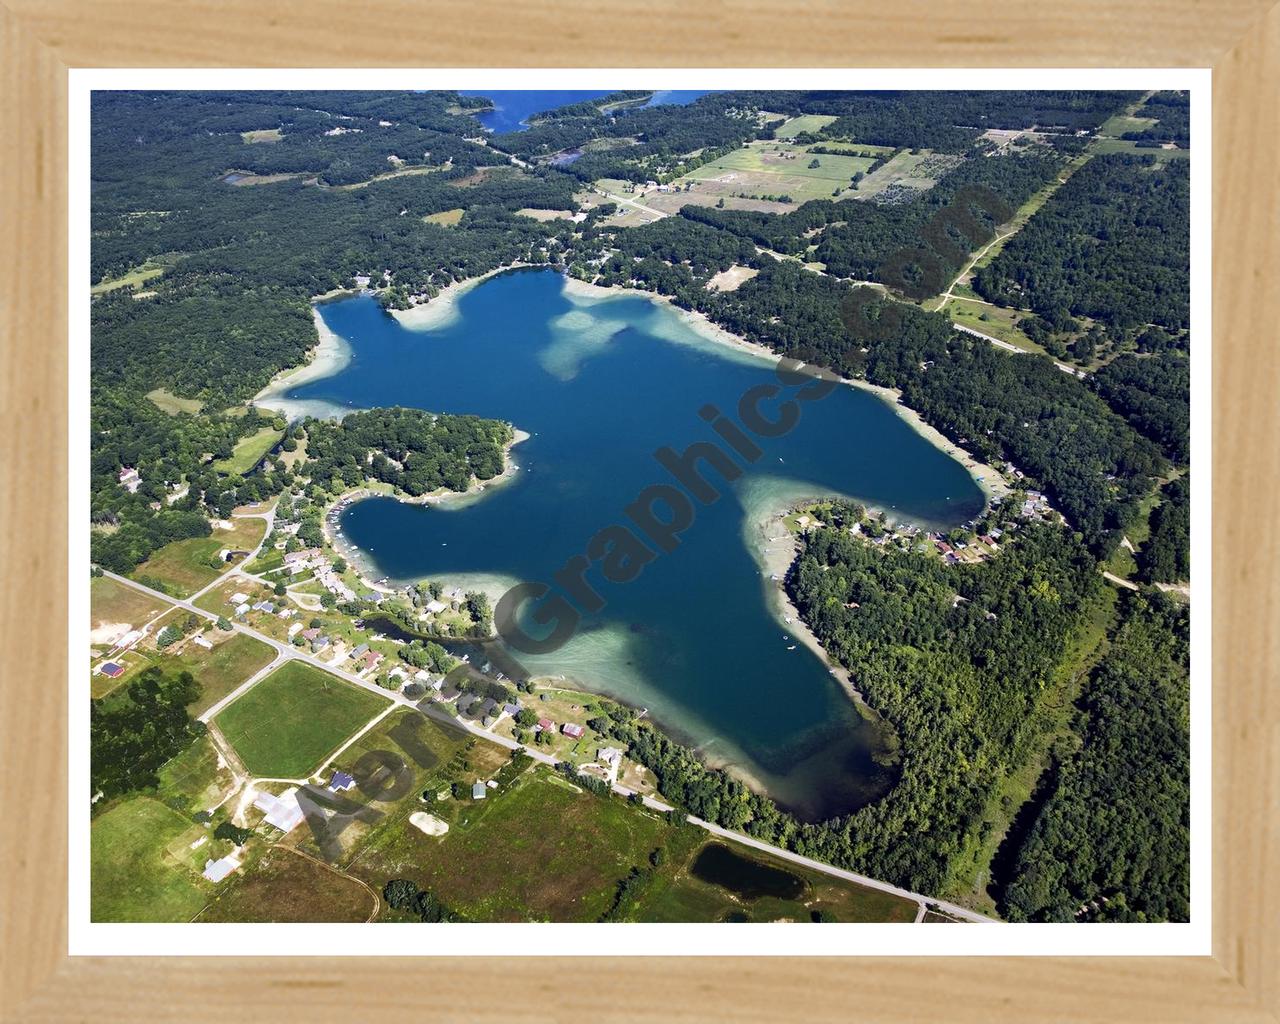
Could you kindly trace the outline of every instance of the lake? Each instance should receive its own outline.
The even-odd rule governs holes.
[[[622,510],[650,485],[673,483],[653,452],[717,438],[698,413],[708,404],[732,412],[748,389],[775,380],[773,362],[710,339],[667,303],[636,294],[583,296],[550,269],[498,274],[461,295],[449,315],[429,329],[407,329],[364,296],[324,304],[320,316],[350,347],[350,361],[335,375],[298,386],[284,396],[314,413],[397,405],[504,419],[532,436],[512,451],[519,469],[509,480],[468,499],[437,506],[412,505],[381,497],[353,503],[340,518],[344,539],[355,543],[369,571],[401,582],[433,578],[487,588],[496,595],[516,580],[553,581],[553,574],[602,527],[627,521]],[[516,657],[532,674],[565,675],[573,682],[647,709],[656,722],[715,762],[731,765],[804,819],[815,820],[851,810],[883,794],[894,776],[877,762],[884,730],[862,718],[829,669],[780,619],[777,587],[762,566],[768,516],[806,497],[841,494],[890,511],[893,517],[943,529],[971,519],[984,507],[984,495],[964,467],[923,438],[879,396],[842,385],[822,400],[805,403],[796,429],[775,440],[758,439],[764,454],[729,485],[712,471],[703,474],[724,496],[698,510],[675,551],[657,558],[631,583],[607,583],[595,569],[587,575],[606,602],[564,647],[550,654]]]
[[[462,96],[484,96],[494,101],[495,109],[475,115],[481,124],[496,133],[526,130],[527,126],[524,122],[531,116],[564,106],[609,95],[613,90],[522,90],[518,91],[461,92]],[[708,94],[708,90],[660,90],[643,106],[682,105]]]

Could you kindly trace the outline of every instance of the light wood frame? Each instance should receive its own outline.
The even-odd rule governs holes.
[[[1041,4],[881,2],[688,3],[660,0],[640,8],[575,0],[538,4],[430,4],[396,0],[223,0],[215,6],[168,0],[126,5],[122,0],[0,0],[3,171],[0,187],[0,648],[0,1010],[5,1021],[240,1018],[515,1020],[986,1020],[1273,1021],[1280,1019],[1280,755],[1276,499],[1280,460],[1275,337],[1280,308],[1274,277],[1280,262],[1279,203],[1280,9],[1267,0],[1164,0],[1126,4],[1081,0]],[[678,67],[1085,66],[1210,67],[1214,68],[1214,575],[1213,956],[1200,958],[988,959],[526,959],[491,961],[68,958],[67,953],[66,720],[67,70],[102,66]]]

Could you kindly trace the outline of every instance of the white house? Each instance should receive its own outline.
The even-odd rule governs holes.
[[[207,860],[203,873],[205,878],[215,883],[219,882],[239,868],[241,862],[232,854],[216,861],[211,859]]]
[[[265,822],[287,834],[302,821],[304,816],[296,796],[297,788],[293,787],[277,797],[265,792],[259,793],[254,802],[255,807],[266,812]]]

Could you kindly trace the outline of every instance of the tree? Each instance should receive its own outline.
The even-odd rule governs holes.
[[[401,910],[412,910],[420,888],[413,881],[405,879],[392,879],[385,884],[383,890],[383,898],[392,909]]]
[[[274,586],[273,591],[276,596],[283,597],[287,595],[287,588],[285,582],[282,580],[278,580]]]
[[[213,835],[215,839],[232,841],[237,846],[243,846],[251,837],[253,833],[251,829],[235,826],[230,820],[221,822],[216,828]]]
[[[820,167],[820,162],[817,158],[813,158],[808,165],[808,169],[816,169]]]
[[[216,623],[218,629],[222,631],[229,631],[233,628],[231,622],[224,616],[219,616]]]
[[[334,572],[340,574],[347,571],[348,565],[344,558],[339,557],[334,560],[333,566]]]

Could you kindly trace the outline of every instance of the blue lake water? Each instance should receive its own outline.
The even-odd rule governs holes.
[[[528,127],[523,123],[531,116],[567,105],[605,96],[616,90],[523,90],[515,91],[461,92],[465,96],[485,96],[493,100],[496,109],[476,115],[481,124],[495,133],[518,131]],[[709,90],[660,90],[643,106],[682,105],[708,94]]]
[[[365,296],[320,306],[325,323],[349,343],[352,358],[335,376],[298,386],[284,397],[314,411],[398,405],[505,419],[532,436],[514,449],[515,475],[474,498],[439,506],[408,505],[383,497],[352,504],[341,517],[341,529],[371,572],[404,582],[432,578],[484,586],[496,594],[516,580],[546,581],[606,525],[630,523],[622,510],[648,486],[674,482],[653,454],[665,445],[681,453],[693,442],[719,440],[699,411],[709,404],[732,414],[749,388],[776,380],[771,362],[705,338],[669,305],[640,295],[580,296],[550,269],[501,274],[464,293],[449,314],[428,329],[406,329]],[[882,398],[842,384],[826,397],[802,405],[799,424],[783,438],[757,440],[763,454],[730,484],[710,469],[702,474],[724,497],[697,509],[675,552],[656,557],[632,583],[608,583],[596,567],[586,575],[606,602],[563,648],[546,655],[516,657],[532,674],[557,675],[647,709],[658,723],[717,762],[734,766],[785,805],[810,820],[845,812],[882,794],[891,780],[875,759],[883,730],[861,717],[821,659],[793,637],[779,617],[777,587],[763,568],[769,515],[802,498],[839,493],[888,510],[896,517],[939,528],[967,521],[983,508],[983,494],[963,466],[919,436]],[[765,402],[761,410],[775,416],[777,402]]]

